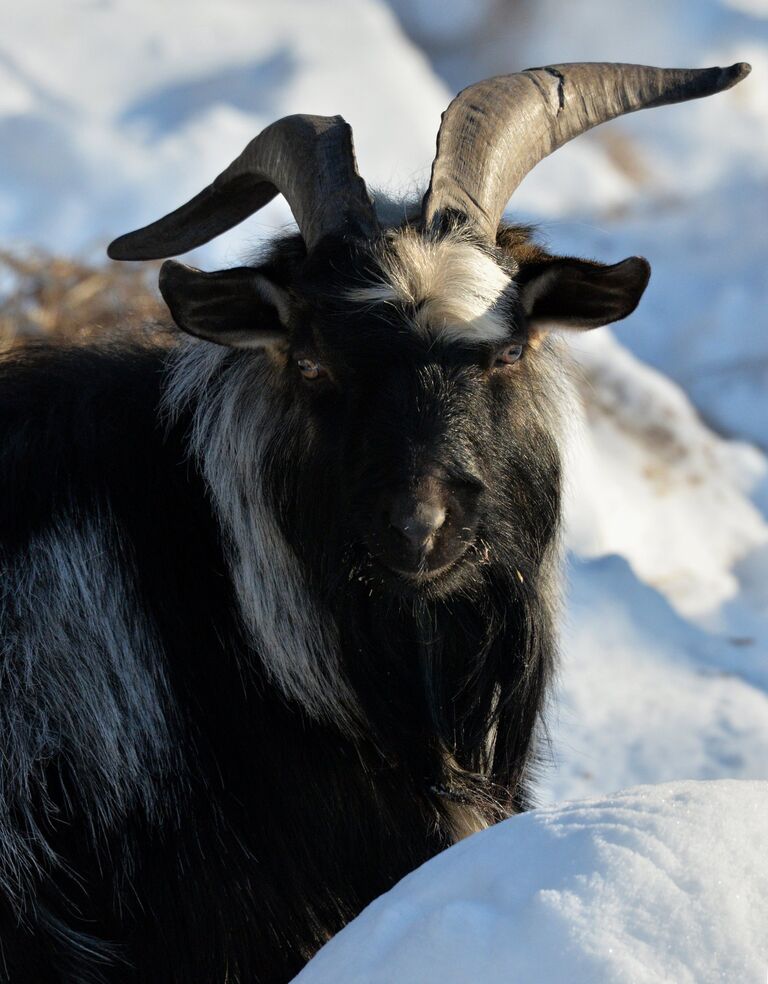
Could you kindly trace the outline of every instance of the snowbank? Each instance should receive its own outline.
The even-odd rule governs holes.
[[[720,781],[704,783],[684,782],[635,789],[609,797],[569,803],[520,816],[474,836],[427,863],[378,900],[319,952],[296,980],[298,984],[412,984],[509,984],[510,980],[540,984],[667,984],[764,981],[768,959],[765,914],[768,888],[768,782]]]
[[[733,570],[740,560],[768,542],[768,525],[748,495],[768,472],[766,458],[750,445],[722,440],[701,421],[683,392],[664,376],[638,361],[607,330],[573,337],[572,350],[581,369],[577,374],[588,425],[582,430],[569,459],[569,546],[584,557],[614,554],[625,556],[641,580],[659,590],[681,613],[698,617],[714,610],[737,594],[740,586]]]
[[[663,782],[671,779],[764,778],[768,775],[768,641],[764,620],[747,635],[743,610],[739,619],[740,633],[704,631],[676,613],[661,595],[638,580],[624,559],[614,556],[588,562],[573,560],[569,570],[569,606],[562,640],[563,664],[561,686],[549,715],[550,746],[554,767],[545,771],[538,791],[542,802],[556,802],[624,787],[629,777],[633,783]]]

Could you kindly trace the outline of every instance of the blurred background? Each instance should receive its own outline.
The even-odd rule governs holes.
[[[568,595],[563,628],[563,671],[550,718],[553,761],[542,777],[541,800],[549,801],[675,778],[768,777],[768,134],[768,0],[386,0],[29,0],[4,11],[0,46],[0,345],[7,347],[41,334],[81,341],[96,334],[133,332],[163,316],[154,289],[155,267],[108,264],[104,252],[107,241],[176,207],[210,181],[268,122],[290,113],[343,114],[353,126],[360,169],[369,184],[397,195],[420,195],[426,185],[440,113],[458,89],[480,78],[549,63],[588,60],[694,67],[750,61],[754,73],[736,89],[707,100],[635,114],[588,133],[539,165],[516,192],[507,216],[534,223],[551,249],[613,262],[633,253],[647,256],[655,272],[640,309],[619,326],[571,338],[585,410],[569,450]],[[262,238],[292,223],[285,202],[279,200],[191,258],[209,268],[236,264]]]

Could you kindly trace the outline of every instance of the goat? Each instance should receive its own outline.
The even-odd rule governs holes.
[[[529,805],[542,716],[555,663],[562,434],[570,412],[561,351],[549,327],[591,328],[624,318],[636,307],[649,278],[649,264],[636,256],[612,265],[548,254],[525,228],[500,223],[514,188],[539,160],[576,135],[621,113],[716,93],[743,79],[749,68],[670,70],[605,64],[541,68],[478,83],[458,95],[443,116],[431,178],[422,206],[389,226],[380,218],[355,167],[350,127],[339,117],[288,116],[266,128],[214,182],[179,210],[111,244],[111,257],[135,260],[176,256],[208,241],[283,193],[300,231],[276,242],[256,265],[205,274],[169,259],[161,270],[160,289],[185,340],[171,348],[136,345],[20,349],[0,364],[1,487],[0,976],[7,982],[280,982],[289,980],[327,939],[398,879],[461,837]]]

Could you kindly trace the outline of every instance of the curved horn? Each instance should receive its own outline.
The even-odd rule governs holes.
[[[270,125],[249,143],[241,155],[206,188],[184,205],[153,223],[116,239],[108,248],[108,256],[121,260],[141,260],[165,258],[184,253],[207,242],[244,220],[281,192],[286,198],[309,251],[326,235],[349,233],[370,237],[377,229],[375,213],[365,185],[357,170],[350,126],[339,116],[329,117],[295,115],[283,118]]]
[[[491,79],[472,85],[460,92],[443,114],[429,187],[422,205],[422,221],[425,227],[435,226],[452,213],[462,215],[483,238],[495,242],[498,224],[508,201],[524,177],[538,162],[571,139],[598,124],[636,110],[703,97],[730,88],[749,74],[750,66],[741,62],[728,68],[690,69],[662,69],[636,65],[601,63],[575,63],[549,66]]]

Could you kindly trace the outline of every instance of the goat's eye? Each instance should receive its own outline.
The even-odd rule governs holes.
[[[509,365],[513,364],[521,358],[523,351],[523,344],[515,344],[506,347],[496,355],[495,366]]]
[[[323,366],[312,359],[303,358],[296,361],[303,378],[310,380],[314,380],[326,376],[327,372]]]

